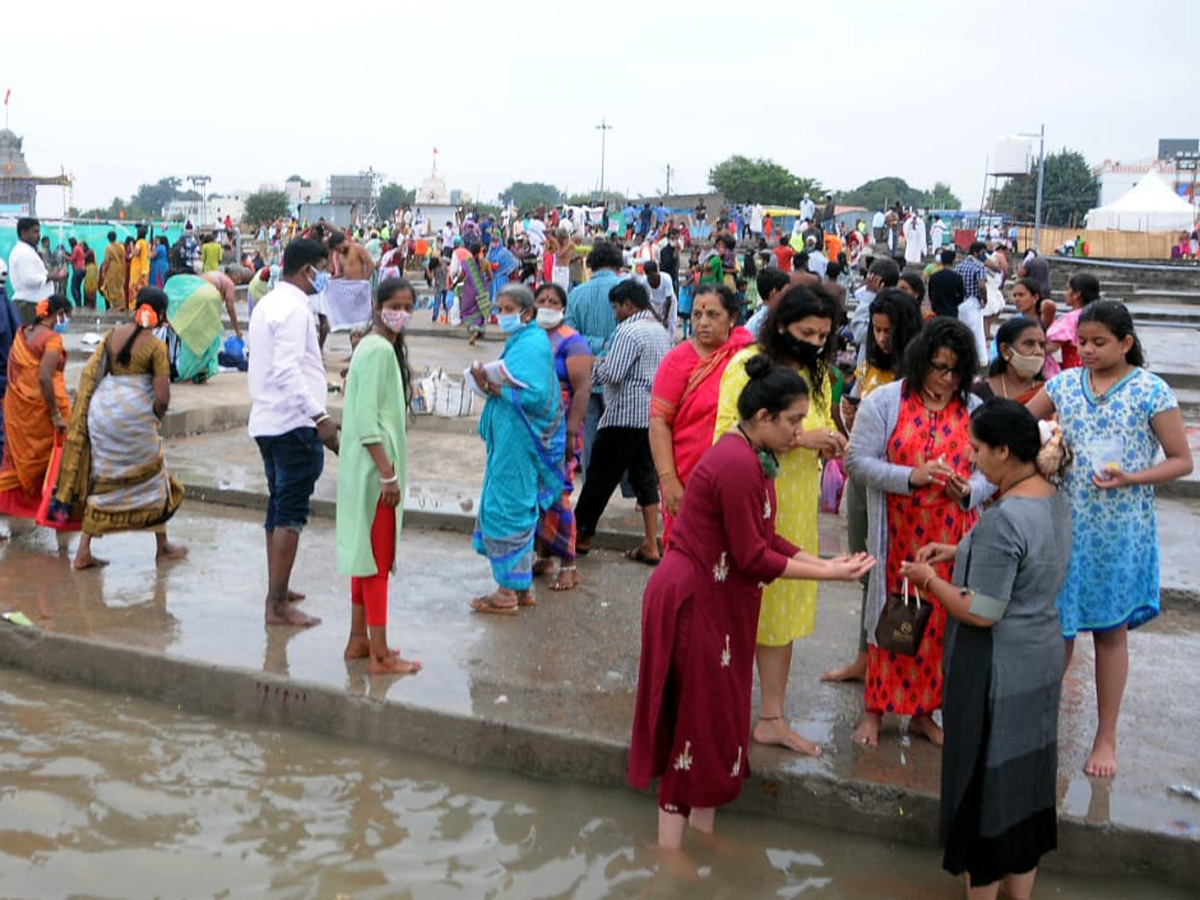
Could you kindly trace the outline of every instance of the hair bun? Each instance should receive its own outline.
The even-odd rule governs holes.
[[[771,359],[765,354],[760,353],[754,356],[747,361],[745,365],[745,370],[751,381],[760,379],[766,376],[772,369],[774,365]]]

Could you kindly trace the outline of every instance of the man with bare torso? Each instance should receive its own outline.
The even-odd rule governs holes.
[[[374,264],[369,253],[364,246],[349,239],[342,233],[334,232],[329,236],[329,247],[331,254],[332,277],[358,281],[369,280],[374,270]]]

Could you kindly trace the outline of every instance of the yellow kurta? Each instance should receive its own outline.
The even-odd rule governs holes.
[[[780,467],[775,483],[777,497],[776,532],[795,545],[814,555],[818,553],[818,517],[821,471],[821,459],[816,451],[797,447],[780,457]],[[817,586],[815,581],[788,579],[779,579],[764,588],[756,642],[769,646],[782,646],[812,633],[815,621]],[[750,346],[734,356],[722,375],[715,433],[717,439],[739,422],[736,402],[749,379],[745,371],[746,361],[762,351],[756,346]],[[824,377],[820,390],[815,391],[807,372],[800,372],[810,391],[809,410],[803,422],[804,430],[831,429],[835,427],[831,414],[831,381]]]

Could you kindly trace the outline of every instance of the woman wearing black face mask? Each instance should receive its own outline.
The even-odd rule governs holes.
[[[816,552],[818,537],[817,519],[822,459],[841,455],[846,443],[835,427],[831,409],[832,393],[827,361],[832,349],[834,326],[841,314],[837,302],[820,286],[791,287],[761,325],[759,343],[746,348],[731,359],[721,379],[715,434],[722,435],[737,423],[736,401],[749,379],[745,363],[759,353],[767,355],[773,363],[797,371],[808,386],[810,402],[801,433],[787,452],[781,455],[776,485],[778,500],[777,533],[808,552]],[[793,731],[784,715],[784,700],[794,640],[812,633],[816,606],[816,583],[809,581],[779,581],[764,589],[758,627],[756,656],[761,686],[760,716],[753,729],[754,741],[781,746],[809,755],[820,755],[821,748]]]

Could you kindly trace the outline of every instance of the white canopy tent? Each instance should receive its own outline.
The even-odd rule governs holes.
[[[1195,211],[1190,203],[1173,192],[1156,171],[1150,169],[1132,189],[1112,203],[1090,210],[1086,218],[1086,228],[1090,230],[1112,230],[1146,232],[1159,232],[1191,230],[1195,221]]]

